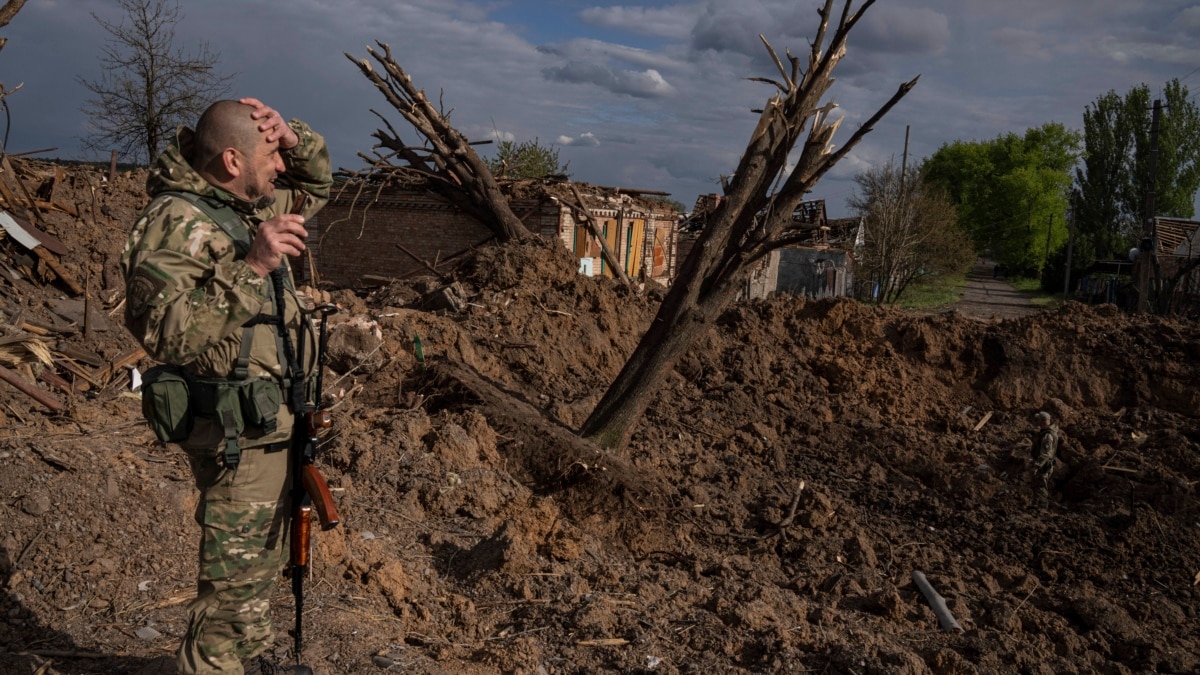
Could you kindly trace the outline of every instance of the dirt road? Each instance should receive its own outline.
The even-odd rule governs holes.
[[[1016,318],[1035,313],[1042,308],[1030,303],[1031,296],[1016,289],[1002,277],[994,278],[993,273],[994,264],[988,261],[977,264],[968,275],[966,288],[961,300],[952,307],[964,315],[976,318],[995,319]]]

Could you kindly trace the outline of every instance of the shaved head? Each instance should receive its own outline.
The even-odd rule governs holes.
[[[193,158],[193,166],[202,170],[221,155],[228,148],[233,148],[245,155],[252,154],[262,139],[263,134],[257,129],[259,122],[250,117],[256,108],[233,100],[221,100],[211,105],[200,117],[195,132],[195,152]]]

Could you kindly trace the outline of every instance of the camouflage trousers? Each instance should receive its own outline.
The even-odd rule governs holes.
[[[1041,498],[1048,498],[1055,464],[1053,458],[1048,463],[1035,467],[1032,479],[1032,486],[1037,495]]]
[[[188,450],[189,461],[201,496],[195,517],[202,530],[197,598],[187,606],[188,628],[176,655],[179,674],[243,674],[242,662],[267,650],[274,640],[269,608],[269,594],[288,556],[288,490],[290,485],[287,450],[245,449],[235,470],[226,470],[217,458],[221,452]]]

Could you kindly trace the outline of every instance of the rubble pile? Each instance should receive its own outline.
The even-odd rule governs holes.
[[[422,278],[373,289],[320,289],[343,309],[332,322],[326,387],[335,422],[317,457],[338,500],[343,526],[317,535],[306,607],[306,660],[322,672],[889,672],[1190,672],[1200,667],[1195,611],[1200,565],[1196,484],[1200,479],[1200,330],[1187,323],[1071,304],[1023,318],[994,321],[783,297],[735,306],[703,332],[662,388],[621,460],[631,475],[559,480],[546,468],[562,449],[521,416],[536,415],[566,430],[581,424],[636,345],[662,297],[577,273],[568,251],[545,244],[481,248],[457,262],[453,303],[429,304],[446,283]],[[58,400],[58,410],[8,383],[0,383],[0,495],[7,515],[0,537],[0,671],[17,673],[168,673],[195,577],[195,491],[182,453],[157,441],[142,422],[130,375],[149,364],[121,327],[122,284],[114,269],[125,234],[143,200],[140,176],[70,168],[45,198],[43,187],[60,168],[14,160],[5,210],[62,244],[52,263],[10,236],[0,239],[0,360],[22,383]],[[1050,504],[1037,504],[1026,465],[1034,411],[1050,411],[1066,434]],[[283,581],[273,595],[278,657],[287,657],[293,602]],[[955,621],[943,623],[914,577],[926,580]],[[497,410],[482,386],[507,395],[512,410]],[[12,178],[19,177],[36,202],[26,206]],[[449,365],[478,379],[445,378]]]

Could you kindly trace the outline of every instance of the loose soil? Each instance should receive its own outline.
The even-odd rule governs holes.
[[[305,611],[306,660],[320,673],[581,673],[585,672],[1064,673],[1196,672],[1200,664],[1195,608],[1200,567],[1196,481],[1200,480],[1200,333],[1193,324],[1073,304],[1012,318],[976,318],[965,311],[931,314],[783,297],[735,306],[697,335],[620,457],[581,457],[555,438],[582,423],[651,321],[662,291],[635,292],[609,280],[578,276],[568,252],[548,244],[482,248],[453,272],[466,302],[460,311],[423,309],[438,280],[417,280],[369,290],[325,289],[344,310],[332,319],[326,387],[336,420],[318,458],[340,504],[343,526],[317,535]],[[125,377],[80,387],[59,416],[0,382],[0,603],[0,673],[170,673],[196,571],[195,489],[180,451],[153,440]],[[48,211],[42,227],[68,246],[63,267],[77,279],[91,278],[96,314],[110,325],[61,340],[111,361],[136,346],[120,324],[123,287],[114,265],[142,196],[143,174],[124,174],[111,183],[77,169],[59,198],[85,206],[80,218]],[[1026,467],[1034,411],[1052,411],[1066,436],[1049,504],[1036,503]],[[41,278],[0,276],[0,309],[63,327],[61,285]],[[283,580],[272,595],[279,659],[288,658],[294,604]],[[963,630],[946,632],[911,577],[923,571]],[[11,239],[0,239],[0,262],[23,253]],[[49,169],[22,163],[31,190]]]

